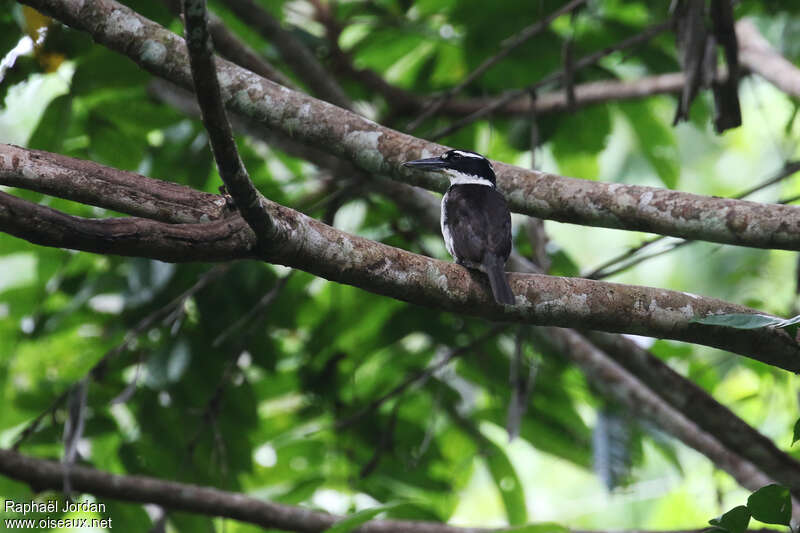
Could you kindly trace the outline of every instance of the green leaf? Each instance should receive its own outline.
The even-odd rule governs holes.
[[[709,521],[710,524],[720,529],[729,533],[742,533],[747,529],[751,516],[750,510],[744,506],[737,506],[719,517]]]
[[[28,142],[28,147],[31,148],[54,152],[59,152],[62,146],[62,142],[71,120],[72,116],[72,99],[70,95],[64,94],[53,99],[43,114],[37,126]]]
[[[634,131],[639,146],[643,154],[666,187],[672,189],[676,187],[680,172],[677,148],[672,128],[667,127],[664,122],[653,114],[648,104],[641,102],[629,102],[619,105],[620,110],[624,113]]]
[[[397,508],[406,503],[392,503],[360,511],[345,518],[323,532],[324,533],[349,533],[384,512]]]
[[[690,322],[712,325],[724,326],[739,329],[756,329],[769,326],[779,326],[786,321],[778,317],[761,314],[751,313],[733,313],[727,314],[710,315],[700,318],[696,317],[692,318]]]
[[[752,493],[748,499],[747,504],[749,511],[755,519],[768,524],[774,524],[789,525],[791,518],[791,500],[789,488],[775,484],[770,484]]]
[[[504,506],[509,524],[514,525],[524,524],[527,520],[527,513],[524,493],[521,482],[513,466],[505,453],[500,447],[493,445],[486,451],[486,462],[492,477],[500,493]]]
[[[793,436],[792,445],[794,445],[799,439],[800,441],[800,417],[795,423],[793,431]]]

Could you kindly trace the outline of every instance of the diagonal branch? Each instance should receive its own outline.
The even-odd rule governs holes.
[[[577,324],[589,329],[654,336],[708,345],[735,352],[792,371],[800,371],[799,347],[782,329],[739,330],[690,322],[693,317],[720,313],[755,312],[745,307],[681,292],[572,278],[515,274],[510,275],[512,288],[517,296],[517,305],[504,310],[490,301],[484,279],[457,265],[432,259],[342,232],[295,211],[263,200],[275,225],[269,249],[259,251],[259,259],[301,269],[330,280],[357,286],[369,291],[413,303],[495,320],[572,327]],[[217,261],[253,257],[254,235],[238,217],[202,224],[166,224],[144,219],[129,218],[98,220],[75,217],[0,192],[0,230],[38,244],[109,254],[146,257],[174,262],[195,261]]]
[[[735,28],[740,48],[739,55],[740,62],[747,68],[760,75],[786,93],[796,98],[800,98],[800,69],[774,49],[760,33],[751,20],[745,19],[738,21]]]
[[[643,186],[608,184],[568,178],[497,163],[498,182],[514,210],[541,218],[581,224],[659,233],[686,238],[755,247],[800,250],[800,208],[714,198]],[[446,148],[380,126],[364,118],[277,85],[220,59],[218,68],[224,102],[233,110],[257,119],[286,135],[352,161],[363,170],[441,191],[446,188],[445,178],[428,173],[415,173],[401,167],[401,162],[441,152]],[[112,0],[25,0],[29,4],[72,26],[89,32],[97,41],[129,56],[147,70],[187,88],[192,87],[185,49],[179,37]],[[107,24],[110,17],[125,24]]]
[[[630,372],[615,360],[609,360],[609,353],[594,345],[576,331],[559,328],[533,328],[534,335],[550,350],[555,350],[559,356],[566,357],[580,368],[590,382],[605,396],[619,402],[633,413],[656,424],[665,431],[706,456],[718,467],[726,471],[742,486],[752,491],[778,480],[796,488],[800,479],[798,475],[798,464],[786,456],[786,463],[794,465],[794,471],[790,474],[779,471],[780,476],[770,478],[759,463],[753,462],[742,455],[740,449],[730,448],[722,440],[720,434],[710,431],[675,407],[674,403],[659,396],[658,391],[674,381],[668,381],[655,387],[650,383],[641,381],[638,374]],[[749,428],[747,436],[755,431],[732,414],[728,415]],[[648,354],[649,360],[655,359]],[[769,440],[760,435],[762,440]]]
[[[219,173],[243,218],[256,234],[258,243],[262,245],[269,241],[273,228],[273,223],[269,215],[262,205],[258,192],[252,182],[238,152],[222,100],[208,28],[208,18],[205,0],[183,0],[182,4],[186,28],[187,42],[194,88],[201,111],[203,123],[207,132]]]

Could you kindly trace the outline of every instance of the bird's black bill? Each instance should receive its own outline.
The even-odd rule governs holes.
[[[403,163],[403,166],[423,170],[437,170],[450,167],[447,162],[438,157],[421,159]]]

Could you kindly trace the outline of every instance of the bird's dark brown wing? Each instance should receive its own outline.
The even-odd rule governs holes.
[[[460,185],[449,189],[445,216],[450,227],[453,249],[458,260],[476,268],[484,263],[484,254],[488,252],[505,260],[509,257],[511,246],[511,219],[505,199],[495,188],[480,185]]]

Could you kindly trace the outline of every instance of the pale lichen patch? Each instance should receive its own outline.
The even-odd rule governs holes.
[[[146,39],[143,43],[140,49],[140,57],[143,62],[150,64],[161,64],[166,57],[167,53],[166,47],[161,43],[151,39]]]
[[[439,269],[433,262],[430,262],[427,267],[425,271],[425,275],[428,281],[432,282],[434,286],[438,287],[442,291],[448,291],[448,282],[447,278]]]
[[[143,32],[143,25],[136,16],[132,16],[131,14],[120,9],[115,9],[109,16],[106,25],[109,31],[117,34],[130,35],[140,37]]]
[[[379,149],[379,140],[383,133],[380,131],[365,131],[360,130],[349,132],[345,137],[344,144],[353,151],[357,163],[363,168],[376,171],[380,170],[384,162],[384,158]]]

